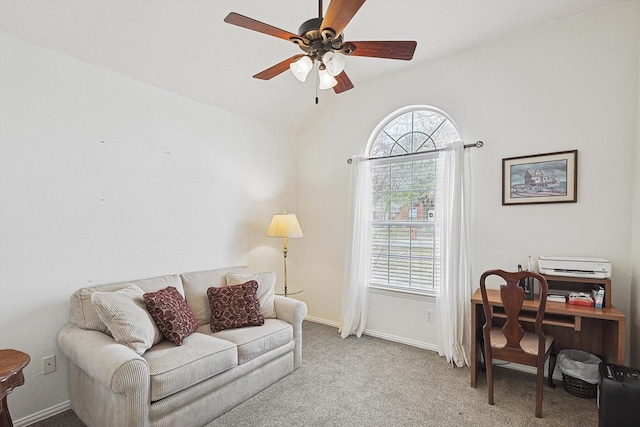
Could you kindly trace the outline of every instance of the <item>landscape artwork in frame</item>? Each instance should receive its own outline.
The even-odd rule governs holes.
[[[506,158],[502,159],[502,205],[548,203],[564,203],[577,201],[577,150]]]

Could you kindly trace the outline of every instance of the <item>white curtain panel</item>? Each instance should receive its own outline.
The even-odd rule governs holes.
[[[471,278],[469,236],[469,207],[468,180],[470,176],[469,166],[465,159],[464,144],[458,141],[453,144],[452,149],[442,151],[443,173],[441,198],[437,205],[440,210],[437,217],[440,221],[440,257],[441,279],[436,299],[436,309],[438,321],[438,344],[439,354],[446,357],[447,361],[459,367],[470,365],[471,327],[471,314],[470,303],[472,284]]]
[[[353,156],[352,161],[350,192],[349,225],[346,251],[342,306],[341,325],[339,330],[343,339],[352,334],[360,337],[365,329],[367,320],[368,288],[370,273],[370,235],[372,212],[370,162],[363,156]]]

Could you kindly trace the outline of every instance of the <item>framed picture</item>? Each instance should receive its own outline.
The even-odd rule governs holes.
[[[553,203],[568,203],[577,201],[577,150],[508,158],[502,159],[502,205]]]

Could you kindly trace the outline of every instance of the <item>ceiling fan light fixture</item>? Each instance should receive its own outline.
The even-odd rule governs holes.
[[[290,64],[290,69],[294,76],[301,82],[305,82],[308,75],[313,67],[313,63],[309,56],[304,56],[299,59],[295,61]]]
[[[343,72],[345,67],[346,60],[345,59],[345,55],[329,51],[323,55],[322,61],[324,64],[327,72],[332,76],[336,76]]]
[[[416,41],[395,40],[391,41],[361,41],[353,42],[345,41],[344,30],[366,0],[331,0],[325,12],[322,0],[318,0],[318,15],[304,22],[300,27],[297,34],[281,29],[235,12],[231,12],[223,19],[226,23],[284,40],[295,44],[304,52],[290,57],[254,75],[256,79],[269,80],[285,72],[289,68],[299,81],[304,82],[313,68],[315,77],[319,80],[319,89],[333,89],[336,94],[351,90],[354,86],[344,69],[347,56],[408,60],[412,59],[417,45]]]
[[[326,69],[323,69],[319,70],[319,84],[318,88],[322,90],[328,89],[332,88],[338,84],[338,81],[332,75],[328,73]]]

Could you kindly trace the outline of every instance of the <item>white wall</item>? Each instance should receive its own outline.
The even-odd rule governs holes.
[[[26,383],[8,397],[14,422],[68,401],[68,364],[56,344],[57,333],[69,319],[69,295],[81,286],[248,263],[256,271],[281,270],[281,241],[264,237],[272,214],[284,208],[293,210],[295,200],[293,142],[291,135],[128,79],[115,73],[78,62],[63,55],[36,47],[0,33],[0,289],[0,348],[15,348],[30,354],[31,362],[25,370]],[[57,372],[42,376],[42,356],[57,356]]]
[[[634,200],[632,232],[632,287],[631,292],[630,323],[631,337],[630,341],[631,355],[630,366],[640,367],[640,90],[638,92],[638,115],[636,141],[636,168]],[[638,86],[640,87],[640,80]],[[638,77],[640,79],[640,73]]]
[[[306,261],[295,280],[304,282],[305,292],[301,297],[308,303],[309,315],[335,323],[340,320],[349,175],[346,159],[362,152],[373,128],[388,114],[406,105],[426,104],[438,107],[453,117],[465,142],[485,141],[485,148],[472,150],[474,240],[473,277],[478,279],[482,271],[492,268],[514,269],[518,263],[526,263],[527,256],[554,255],[598,256],[613,261],[613,304],[629,316],[632,266],[631,231],[637,144],[640,10],[639,2],[625,2],[521,33],[416,67],[397,75],[369,84],[359,84],[357,75],[350,76],[357,88],[338,97],[315,122],[332,124],[302,133],[298,147],[298,207],[306,219],[306,235],[301,257]],[[579,150],[578,203],[502,207],[501,202],[501,158],[574,149]],[[419,301],[371,295],[368,327],[372,333],[394,335],[400,340],[424,340],[425,346],[434,345],[433,325],[424,321],[424,311],[433,304],[431,300]],[[408,309],[415,314],[410,321],[404,320]]]

